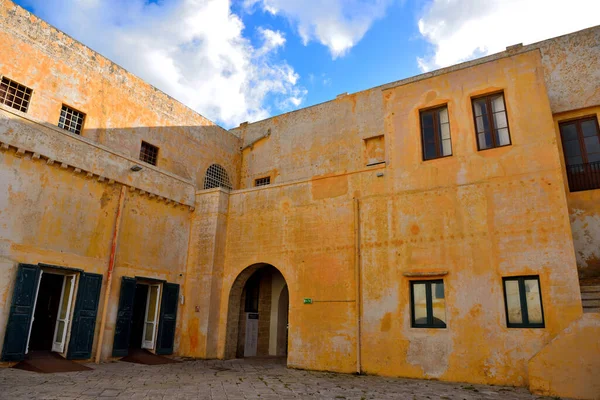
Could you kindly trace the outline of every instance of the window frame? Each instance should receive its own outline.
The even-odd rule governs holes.
[[[8,81],[7,88],[10,87],[10,82],[14,83],[17,87],[17,92],[20,85],[26,89],[26,90],[22,92],[30,97],[26,100],[23,97],[21,100],[21,104],[18,108],[14,106],[16,104],[13,98],[12,102],[11,100],[12,105],[7,104],[5,101],[9,92],[7,90],[7,95],[0,101],[0,104],[26,114],[29,110],[33,97],[34,89],[28,86],[10,78],[6,75],[0,74],[0,85],[5,78]],[[21,109],[23,104],[22,100],[23,101],[27,101],[27,105],[24,110]],[[29,93],[26,93],[28,89]],[[16,99],[16,94],[14,96]]]
[[[255,178],[254,183],[254,187],[261,187],[266,186],[271,184],[270,178],[272,178],[269,176],[263,176],[265,177]]]
[[[158,162],[160,149],[159,147],[152,144],[143,140],[142,139],[140,149],[139,160],[150,165],[157,166]],[[154,163],[150,162],[149,161],[142,158],[142,154],[144,153],[144,145],[147,145],[151,147],[156,149],[156,154],[155,158]]]
[[[596,114],[592,114],[565,120],[558,121],[560,139],[563,152],[563,157],[565,161],[565,165],[568,166],[564,149],[564,142],[561,128],[563,127],[561,126],[575,123],[576,125],[578,140],[582,157],[582,164],[589,164],[588,158],[587,149],[585,146],[583,133],[581,127],[581,123],[583,122],[592,120],[595,121],[596,126],[596,130],[599,141],[600,139],[600,128],[597,115]],[[583,150],[586,149],[585,153]]]
[[[450,157],[453,155],[452,132],[450,128],[450,111],[448,103],[437,105],[419,110],[419,121],[422,151],[422,161],[430,161],[443,158]],[[436,152],[436,156],[431,158],[426,158],[425,153],[425,142],[422,117],[424,113],[428,113],[433,111],[433,116],[434,140]],[[451,151],[450,155],[441,155],[441,148],[440,146],[442,141],[441,136],[441,132],[439,128],[439,111],[444,108],[446,108],[448,116],[448,122]]]
[[[59,116],[59,121],[57,125],[60,128],[70,133],[75,134],[79,136],[83,136],[80,134],[82,134],[85,124],[87,118],[87,114],[65,103],[62,103],[61,108],[61,112]],[[82,115],[82,119],[81,126],[79,132],[74,132],[69,129],[67,129],[65,124],[62,124],[65,126],[61,127],[60,124],[60,119],[62,118],[62,114],[63,108],[66,108],[78,113]],[[66,117],[65,120],[66,122]]]
[[[526,275],[522,276],[517,276],[503,277],[503,291],[505,310],[506,323],[508,328],[545,328],[545,317],[543,304],[542,287],[539,275]],[[525,280],[537,280],[539,289],[540,306],[542,319],[542,323],[529,323],[529,311],[527,308],[527,304],[525,284]],[[517,281],[519,288],[519,296],[521,308],[521,313],[523,321],[528,321],[521,323],[513,323],[509,322],[508,301],[506,290],[506,281]]]
[[[433,312],[432,289],[432,284],[437,284],[442,283],[444,286],[444,299],[446,299],[445,284],[444,279],[436,279],[432,280],[410,280],[410,300],[411,328],[443,329],[447,329],[447,323],[445,320],[443,326],[433,323]],[[414,286],[417,284],[426,284],[426,302],[427,320],[427,324],[415,324],[415,309]]]
[[[475,135],[478,151],[482,151],[505,147],[513,145],[507,106],[506,103],[506,97],[504,89],[493,92],[471,97],[471,107],[473,118]],[[508,135],[509,143],[504,145],[498,145],[496,142],[496,136],[495,132],[497,129],[493,117],[494,112],[492,111],[491,102],[491,98],[498,95],[502,95],[505,117],[506,115],[506,128],[508,131]],[[477,127],[477,117],[475,109],[475,101],[479,100],[484,99],[486,100],[486,106],[488,113],[487,117],[489,126],[491,127],[491,135],[493,146],[486,148],[481,148],[478,136],[479,133]]]

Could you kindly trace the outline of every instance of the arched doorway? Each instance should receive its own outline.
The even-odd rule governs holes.
[[[267,264],[255,264],[243,270],[233,283],[229,297],[229,301],[225,350],[225,358],[259,357],[274,356],[283,357],[287,356],[289,295],[287,284],[281,272],[271,265]]]

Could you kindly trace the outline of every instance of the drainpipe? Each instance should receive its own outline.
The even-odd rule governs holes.
[[[95,359],[96,364],[100,364],[101,353],[106,323],[107,312],[112,284],[112,275],[114,268],[116,257],[116,251],[118,243],[118,239],[124,205],[124,201],[126,193],[126,186],[122,184],[120,194],[118,207],[116,215],[115,227],[113,233],[109,263],[107,274],[107,285],[105,293],[99,336]]]
[[[357,374],[362,374],[361,361],[361,317],[362,313],[361,294],[361,270],[360,234],[360,218],[359,199],[354,197],[354,223],[355,245],[355,282],[356,294],[355,292],[356,300],[355,302],[356,306],[356,318],[357,340],[357,344],[356,353],[357,351],[356,370]]]

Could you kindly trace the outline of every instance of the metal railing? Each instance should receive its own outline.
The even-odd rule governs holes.
[[[600,189],[600,162],[591,162],[593,163],[575,164],[566,166],[569,188],[571,192],[582,191],[587,190]]]

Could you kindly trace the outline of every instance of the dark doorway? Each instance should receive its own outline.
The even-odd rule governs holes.
[[[29,344],[30,351],[51,351],[59,306],[64,276],[48,273],[43,273],[41,278],[36,305]]]
[[[135,292],[134,301],[131,330],[129,345],[129,349],[140,349],[142,346],[142,342],[144,330],[144,322],[146,310],[148,290],[148,285],[142,284],[136,284],[136,288]]]

